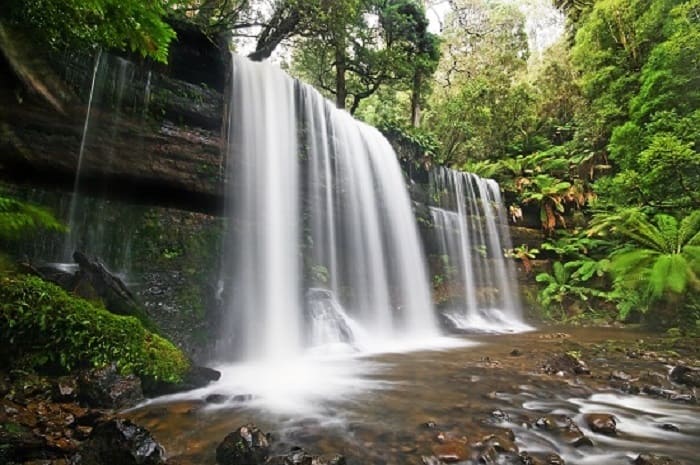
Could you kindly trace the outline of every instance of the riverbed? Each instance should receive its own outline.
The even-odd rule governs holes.
[[[123,414],[149,429],[180,464],[215,464],[215,448],[227,434],[243,424],[253,423],[271,434],[273,452],[283,454],[296,445],[316,454],[343,454],[349,464],[423,464],[439,458],[445,462],[474,463],[523,463],[524,456],[556,464],[556,455],[567,464],[626,465],[641,453],[665,455],[689,465],[695,464],[700,453],[700,411],[691,388],[671,383],[667,376],[672,365],[695,362],[693,356],[667,346],[663,351],[643,349],[658,338],[644,332],[607,328],[553,328],[518,334],[498,335],[462,335],[428,349],[364,355],[327,353],[294,365],[260,367],[248,366],[222,366],[222,380],[202,390],[155,400]],[[590,413],[614,416],[615,432],[598,433],[589,426]],[[584,362],[589,373],[557,364],[567,354]]]

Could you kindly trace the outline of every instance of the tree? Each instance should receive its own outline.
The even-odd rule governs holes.
[[[527,70],[528,46],[523,16],[516,7],[477,0],[452,2],[453,12],[446,18],[442,57],[436,73],[436,85],[428,105],[435,110],[426,112],[426,121],[442,144],[440,158],[449,164],[460,166],[466,162],[489,158],[496,159],[516,154],[529,147],[533,125],[535,91],[530,84],[518,78]]]
[[[629,205],[692,209],[700,206],[700,198],[695,187],[700,180],[700,109],[700,61],[696,52],[700,49],[700,26],[697,19],[698,0],[685,1],[651,0],[644,2],[631,2],[627,0],[607,0],[595,5],[588,20],[584,21],[576,38],[574,56],[583,73],[584,90],[591,100],[591,111],[578,136],[582,143],[593,144],[593,149],[600,152],[608,151],[617,169],[614,178],[600,181],[598,187],[601,197],[622,200]]]
[[[23,30],[40,43],[47,47],[55,50],[74,49],[89,49],[93,47],[111,48],[136,52],[162,62],[167,61],[169,44],[176,34],[165,20],[169,3],[165,0],[140,1],[136,0],[9,0],[3,5],[0,20]]]
[[[305,3],[305,15],[309,15],[315,20],[303,22],[308,29],[302,29],[294,58],[294,71],[335,98],[338,108],[345,108],[349,105],[350,112],[354,113],[362,100],[374,94],[381,86],[403,83],[414,91],[413,109],[417,113],[424,78],[431,73],[438,56],[437,39],[427,31],[428,23],[422,6],[416,0],[344,0],[332,3],[321,0]]]

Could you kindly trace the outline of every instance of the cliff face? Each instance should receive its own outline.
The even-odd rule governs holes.
[[[201,52],[202,40],[193,47],[184,42],[176,43],[173,49],[174,63],[170,69],[147,63],[134,64],[123,58],[102,54],[97,57],[49,57],[26,48],[27,41],[2,29],[0,35],[0,177],[8,181],[72,190],[82,148],[80,187],[84,192],[120,198],[145,200],[149,203],[216,213],[221,203],[222,174],[221,127],[224,110],[223,82],[188,82],[184,79],[199,80],[201,76],[181,66],[177,57],[187,56],[193,70],[204,66],[225,69],[227,55],[211,44],[207,53]],[[213,56],[219,56],[217,66],[212,65]]]

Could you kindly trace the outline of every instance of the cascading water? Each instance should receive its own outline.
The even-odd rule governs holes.
[[[315,90],[292,79],[277,68],[234,56],[228,134],[227,213],[229,220],[222,277],[227,289],[226,315],[219,354],[222,359],[275,360],[294,358],[315,342],[329,343],[352,339],[355,344],[371,346],[392,339],[423,340],[438,335],[423,254],[404,179],[391,146],[377,130],[355,120],[347,113],[336,109]],[[354,324],[365,329],[353,331]]]
[[[516,286],[515,271],[511,262],[505,259],[504,255],[512,246],[499,186],[494,180],[481,178],[473,174],[441,167],[433,170],[430,176],[431,190],[438,201],[438,207],[430,207],[437,242],[446,266],[463,287],[464,301],[460,308],[447,310],[446,315],[457,328],[492,331],[513,331],[530,329],[522,321],[522,314]]]
[[[130,263],[130,242],[132,234],[124,234],[121,241],[109,236],[112,231],[123,231],[124,227],[115,216],[120,214],[119,208],[112,208],[110,202],[81,195],[81,183],[85,174],[84,160],[87,155],[100,160],[103,168],[108,167],[117,155],[114,141],[119,139],[125,117],[130,115],[135,119],[146,120],[150,96],[151,76],[149,71],[143,80],[136,68],[130,61],[99,51],[96,56],[90,82],[86,113],[78,155],[73,191],[67,213],[68,232],[63,243],[62,249],[54,258],[59,261],[71,263],[74,250],[80,250],[103,260],[112,268],[123,274],[127,273]],[[134,141],[134,149],[142,149],[142,140],[138,137]]]

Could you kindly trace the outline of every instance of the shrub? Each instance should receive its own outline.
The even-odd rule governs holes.
[[[105,309],[87,301],[70,296],[62,289],[36,277],[25,276],[0,277],[0,359],[4,366],[16,366],[44,371],[64,372],[83,367],[97,367],[115,363],[122,374],[132,373],[139,376],[165,382],[180,382],[189,367],[189,362],[185,355],[169,341],[149,331],[134,317],[115,315]]]

